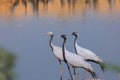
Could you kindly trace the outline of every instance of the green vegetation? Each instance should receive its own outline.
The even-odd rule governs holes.
[[[112,71],[119,73],[120,73],[120,65],[110,64],[106,64],[106,69]]]
[[[2,48],[0,48],[0,80],[15,80],[15,74],[13,70],[13,69],[15,66],[16,57],[15,54],[9,51]]]

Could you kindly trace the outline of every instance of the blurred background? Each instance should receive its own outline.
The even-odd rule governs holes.
[[[1,45],[0,54],[0,80],[42,80],[40,79],[49,80],[58,80],[59,78],[59,64],[57,60],[54,56],[51,50],[49,44],[49,39],[51,38],[43,34],[48,33],[46,32],[51,31],[56,35],[65,34],[70,35],[74,30],[74,32],[78,32],[80,35],[78,42],[80,46],[87,48],[91,50],[101,57],[107,64],[107,70],[103,73],[99,67],[99,66],[93,63],[92,64],[95,70],[100,77],[104,80],[120,80],[120,50],[120,35],[119,37],[120,31],[120,0],[0,0],[0,47]],[[66,44],[67,49],[73,52],[75,52],[73,47],[73,43],[74,37],[70,36]],[[70,78],[67,71],[65,64],[63,62],[63,80]],[[62,39],[54,38],[54,44],[61,46],[62,44]],[[82,74],[83,70],[79,69],[80,74]],[[85,77],[88,77],[86,72]]]

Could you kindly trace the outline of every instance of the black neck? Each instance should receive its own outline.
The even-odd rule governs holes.
[[[52,34],[49,42],[49,44],[53,52],[52,42],[54,34],[53,36]]]
[[[64,60],[67,64],[67,61],[65,57],[65,47],[66,39],[64,39],[62,47],[63,57]]]
[[[75,36],[74,43],[74,45],[75,53],[78,54],[77,51],[75,44],[76,44],[78,36]]]

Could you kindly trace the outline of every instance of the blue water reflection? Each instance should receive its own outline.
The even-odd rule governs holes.
[[[119,55],[120,46],[120,42],[119,44],[120,38],[119,36],[120,32],[120,15],[117,13],[111,12],[108,14],[102,14],[95,12],[92,10],[88,10],[85,14],[84,16],[74,16],[74,14],[68,16],[68,15],[64,17],[48,14],[45,16],[35,15],[31,16],[19,17],[14,17],[14,16],[10,18],[0,17],[0,45],[5,47],[13,51],[18,55],[18,59],[17,63],[16,70],[19,76],[19,80],[38,80],[42,79],[47,80],[58,80],[59,78],[59,65],[57,61],[52,54],[52,51],[50,50],[49,43],[49,37],[47,36],[40,36],[45,34],[46,32],[51,31],[58,35],[62,34],[62,33],[70,35],[74,30],[80,34],[79,43],[82,46],[92,50],[104,59],[104,61],[112,63],[119,64],[120,54]],[[103,74],[104,80],[118,80],[118,74],[111,72],[108,71]],[[71,36],[67,43],[67,47],[69,50],[74,52],[73,46],[73,38],[75,38]],[[62,39],[54,39],[55,44],[60,45],[61,45],[62,41]],[[66,80],[69,75],[67,74],[67,70],[64,69],[64,77]],[[103,73],[99,69],[95,67],[95,68],[100,76]],[[63,67],[66,68],[66,66]]]

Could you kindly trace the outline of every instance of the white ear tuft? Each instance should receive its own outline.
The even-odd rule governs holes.
[[[47,36],[48,35],[50,36],[54,34],[51,32],[47,32]]]

